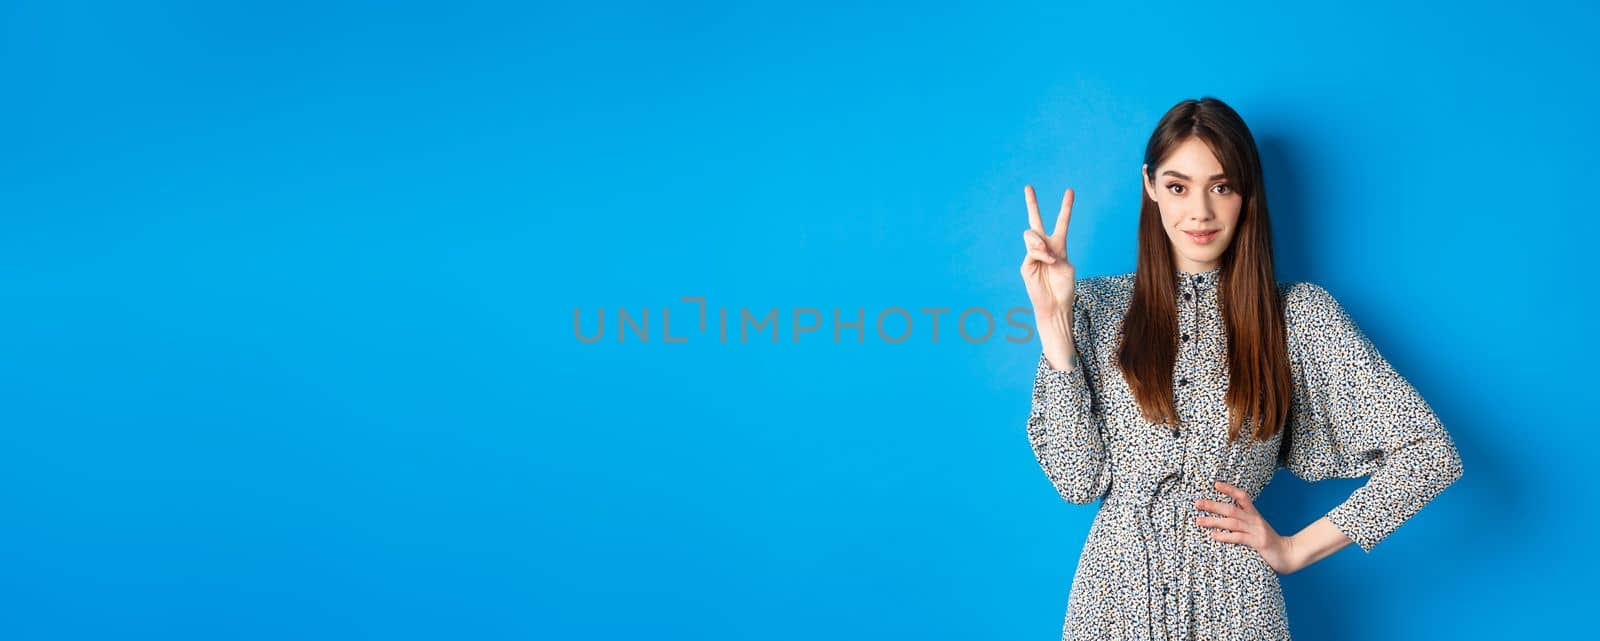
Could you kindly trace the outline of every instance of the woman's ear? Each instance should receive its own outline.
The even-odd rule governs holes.
[[[1153,185],[1149,182],[1148,163],[1141,164],[1141,182],[1147,197],[1152,201],[1156,201]]]

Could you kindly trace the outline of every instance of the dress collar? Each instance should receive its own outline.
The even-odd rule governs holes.
[[[1202,292],[1214,289],[1219,280],[1222,269],[1220,265],[1205,271],[1197,272],[1185,272],[1175,269],[1175,281],[1180,291],[1188,291],[1193,290]]]

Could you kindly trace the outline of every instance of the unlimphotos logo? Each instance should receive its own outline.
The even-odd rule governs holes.
[[[822,310],[812,307],[795,307],[785,316],[777,306],[758,314],[743,306],[736,309],[731,324],[729,307],[716,307],[715,340],[721,343],[730,343],[730,332],[736,333],[738,344],[760,339],[769,331],[771,343],[780,343],[780,319],[788,318],[790,342],[800,343],[803,335],[823,332],[825,324]],[[911,339],[918,328],[917,315],[903,307],[890,306],[875,313],[872,334],[879,340],[890,343],[900,343]],[[698,305],[696,329],[677,335],[672,334],[672,307],[659,307],[659,340],[663,343],[688,343],[692,338],[713,339],[708,324],[709,307],[704,296],[685,296],[680,301]],[[954,315],[954,328],[959,337],[971,344],[989,341],[996,332],[996,316],[984,307],[969,307]],[[617,343],[626,342],[631,333],[637,342],[648,343],[651,339],[651,309],[643,307],[635,317],[627,308],[615,308],[615,334]],[[831,341],[841,343],[850,335],[859,343],[867,341],[867,308],[857,306],[847,319],[840,307],[831,308]],[[574,336],[583,343],[595,343],[605,339],[607,332],[606,307],[596,308],[591,328],[586,332],[583,309],[574,307],[573,326]],[[1022,330],[1022,335],[1008,335],[1003,338],[1012,344],[1033,341],[1032,309],[1016,306],[1005,311],[1006,324]],[[917,310],[924,316],[929,328],[928,337],[931,342],[939,343],[941,315],[953,314],[950,307],[924,307]],[[820,335],[807,340],[827,340]]]

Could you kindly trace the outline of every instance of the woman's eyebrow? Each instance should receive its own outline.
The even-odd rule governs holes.
[[[1190,180],[1190,177],[1174,170],[1166,170],[1160,175],[1172,175],[1184,180]],[[1225,178],[1227,174],[1218,174],[1210,177],[1209,180],[1217,180]]]

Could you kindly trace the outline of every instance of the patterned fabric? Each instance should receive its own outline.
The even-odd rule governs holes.
[[[1227,441],[1226,337],[1217,297],[1221,267],[1198,273],[1176,272],[1179,346],[1174,378],[1178,431],[1145,421],[1115,363],[1122,321],[1131,301],[1134,273],[1078,279],[1075,288],[1074,342],[1081,362],[1069,371],[1057,370],[1040,354],[1026,432],[1039,464],[1065,501],[1083,504],[1101,500],[1070,588],[1062,639],[1290,639],[1279,578],[1257,551],[1246,545],[1216,541],[1194,518],[1215,515],[1193,506],[1197,498],[1233,502],[1211,484],[1217,479],[1244,489],[1255,500],[1280,466],[1305,480],[1371,477],[1328,515],[1329,520],[1366,553],[1463,474],[1456,446],[1428,404],[1384,358],[1327,290],[1310,282],[1277,283],[1284,303],[1295,392],[1289,425],[1268,441]],[[1305,524],[1274,524],[1286,536]]]

